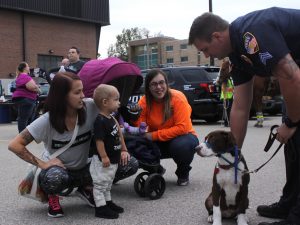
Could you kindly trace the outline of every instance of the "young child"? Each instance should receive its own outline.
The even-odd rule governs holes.
[[[95,103],[99,109],[99,114],[96,119],[94,125],[94,134],[97,150],[97,155],[93,155],[90,167],[90,171],[93,181],[93,191],[95,203],[95,216],[100,218],[115,219],[119,217],[119,213],[123,213],[124,209],[112,202],[110,190],[120,161],[124,165],[128,164],[129,156],[121,131],[121,130],[117,121],[112,115],[112,113],[117,111],[120,105],[119,98],[119,91],[113,86],[104,84],[100,84],[94,91],[94,95],[93,96]]]

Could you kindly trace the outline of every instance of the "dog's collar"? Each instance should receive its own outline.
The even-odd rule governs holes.
[[[223,165],[218,163],[217,166],[219,168],[220,168],[224,170],[228,170],[232,168],[234,166],[232,164],[228,165]]]

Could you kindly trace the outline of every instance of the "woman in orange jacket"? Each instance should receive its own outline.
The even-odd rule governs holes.
[[[135,125],[139,126],[141,122],[146,122],[148,129],[145,135],[146,138],[155,142],[160,149],[162,158],[173,158],[177,166],[176,174],[178,178],[177,183],[180,186],[188,185],[189,181],[189,171],[192,169],[190,165],[193,159],[195,151],[195,148],[199,143],[198,139],[190,118],[192,110],[185,96],[182,92],[169,88],[166,75],[162,70],[154,69],[148,72],[145,79],[145,95],[140,99],[139,104],[142,110],[139,118],[135,123]]]

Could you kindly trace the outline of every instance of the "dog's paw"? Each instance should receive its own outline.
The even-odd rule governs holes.
[[[237,224],[240,225],[248,225],[248,219],[245,214],[239,214],[237,218]]]
[[[213,225],[222,225],[221,221],[215,221],[214,220]]]
[[[207,219],[208,223],[213,223],[213,215],[209,215]]]

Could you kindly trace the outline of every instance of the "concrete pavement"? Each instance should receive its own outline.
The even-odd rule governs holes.
[[[1,152],[0,163],[1,167],[0,174],[1,183],[0,200],[0,225],[40,225],[57,224],[61,225],[100,224],[133,225],[172,225],[207,225],[207,213],[205,209],[204,202],[211,188],[213,169],[217,158],[204,159],[196,155],[192,164],[193,168],[190,174],[190,185],[186,187],[179,187],[176,185],[175,164],[171,159],[162,160],[162,164],[167,170],[164,176],[166,183],[166,190],[161,199],[153,201],[138,197],[134,190],[133,186],[135,175],[120,182],[112,187],[112,196],[114,201],[118,204],[124,207],[125,211],[118,220],[105,220],[94,217],[94,210],[86,205],[82,200],[73,194],[69,197],[65,197],[60,201],[65,213],[65,217],[61,218],[49,218],[47,215],[47,205],[38,203],[28,199],[18,196],[17,191],[17,185],[26,172],[26,163],[7,150],[8,141],[17,134],[17,127],[15,123],[10,124],[0,124],[0,146]],[[256,212],[256,208],[258,204],[272,203],[278,200],[281,194],[281,190],[284,184],[285,174],[283,151],[281,150],[263,169],[256,174],[251,175],[249,191],[250,209],[246,212],[249,219],[249,225],[255,225],[262,221],[273,221],[258,216]],[[278,145],[275,143],[272,149],[267,153],[263,152],[263,148],[268,138],[270,127],[275,124],[280,124],[280,117],[267,117],[263,128],[254,128],[255,121],[249,121],[249,127],[247,136],[242,150],[248,164],[249,169],[255,169],[267,160],[272,154]],[[206,134],[217,129],[228,129],[221,126],[220,123],[212,125],[208,125],[202,122],[196,122],[194,126],[199,136],[201,142]],[[35,143],[31,143],[29,149],[36,154],[40,154],[42,146]],[[224,220],[222,224],[227,225],[235,224],[234,220]],[[143,172],[140,169],[138,173]]]

